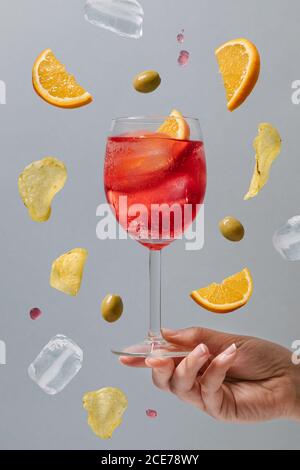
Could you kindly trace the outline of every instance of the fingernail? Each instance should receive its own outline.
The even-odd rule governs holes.
[[[179,331],[175,330],[163,328],[162,331],[163,335],[171,336],[175,336],[178,332]]]
[[[162,359],[153,357],[147,357],[145,361],[146,365],[148,365],[150,367],[157,367],[161,366]]]
[[[200,344],[192,351],[191,355],[195,357],[201,357],[207,355],[209,352],[207,346],[203,344]]]
[[[154,363],[153,359],[149,358],[146,358],[145,361],[145,365],[150,368],[153,368],[154,367]]]
[[[224,356],[229,356],[233,354],[237,351],[237,348],[235,344],[232,344],[230,347],[225,350],[222,354]]]

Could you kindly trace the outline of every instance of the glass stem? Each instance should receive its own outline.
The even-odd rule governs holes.
[[[150,285],[150,321],[148,335],[149,339],[154,340],[162,340],[161,331],[161,250],[149,250],[149,263]]]

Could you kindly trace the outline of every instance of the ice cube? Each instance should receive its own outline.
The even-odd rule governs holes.
[[[300,261],[300,216],[296,216],[288,220],[286,224],[279,228],[275,233],[273,239],[273,243],[275,248],[281,255],[285,260],[290,261]]]
[[[142,36],[143,17],[144,15],[143,9],[137,0],[87,0],[84,9],[84,16],[87,21],[94,25],[107,29],[120,35],[121,36],[138,39]]]
[[[148,135],[144,138],[137,138],[129,136],[121,137],[113,137],[109,139],[107,147],[106,180],[113,190],[124,191],[136,191],[138,187],[149,187],[155,182],[162,178],[165,172],[175,165],[179,160],[189,149],[189,144],[185,141],[175,140],[168,138],[162,134],[154,133]]]
[[[62,391],[65,387],[76,375],[82,366],[83,352],[79,346],[74,341],[63,335],[55,335],[42,350],[31,365],[29,366],[28,371],[30,378],[40,386],[45,393],[52,395],[56,394]]]

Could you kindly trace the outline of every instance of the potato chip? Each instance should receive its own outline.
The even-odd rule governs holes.
[[[263,123],[259,125],[258,134],[253,143],[253,146],[256,152],[256,157],[255,155],[256,163],[255,168],[249,190],[244,199],[247,200],[256,196],[268,181],[271,168],[273,163],[279,155],[281,150],[281,138],[277,130],[271,125],[267,123]]]
[[[127,397],[119,388],[107,387],[96,391],[86,393],[83,398],[83,407],[88,413],[88,423],[94,433],[101,439],[107,439],[111,438],[114,431],[122,422],[122,417],[128,405]]]
[[[51,214],[51,204],[54,197],[64,186],[67,178],[67,171],[63,162],[53,157],[46,157],[41,160],[35,161],[26,167],[20,175],[18,181],[19,192],[32,220],[38,222],[44,222],[48,220]]]
[[[50,279],[50,286],[69,295],[76,296],[80,289],[84,267],[88,254],[87,249],[75,248],[59,257],[52,263],[52,267]]]

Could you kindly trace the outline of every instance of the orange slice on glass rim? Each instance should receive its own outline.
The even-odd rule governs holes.
[[[63,108],[76,108],[87,104],[92,101],[92,96],[83,88],[78,84],[74,76],[68,73],[65,66],[57,60],[51,49],[45,49],[38,57],[33,65],[32,76],[33,85],[36,92],[41,97],[47,102],[55,106]]]
[[[174,109],[166,120],[159,128],[157,131],[159,133],[165,134],[175,139],[182,140],[188,140],[190,137],[190,129],[188,124],[181,113],[178,110]]]
[[[249,270],[246,267],[243,271],[227,278],[220,284],[214,283],[204,288],[202,288],[191,293],[192,299],[199,305],[207,310],[215,313],[224,314],[229,313],[242,307],[247,304],[251,297],[253,290],[253,282],[251,274]]]
[[[219,64],[219,69],[222,76],[226,92],[228,110],[232,111],[239,107],[246,99],[249,96],[257,82],[260,71],[260,55],[255,45],[247,39],[242,38],[229,41],[219,47],[215,52],[216,57]]]

